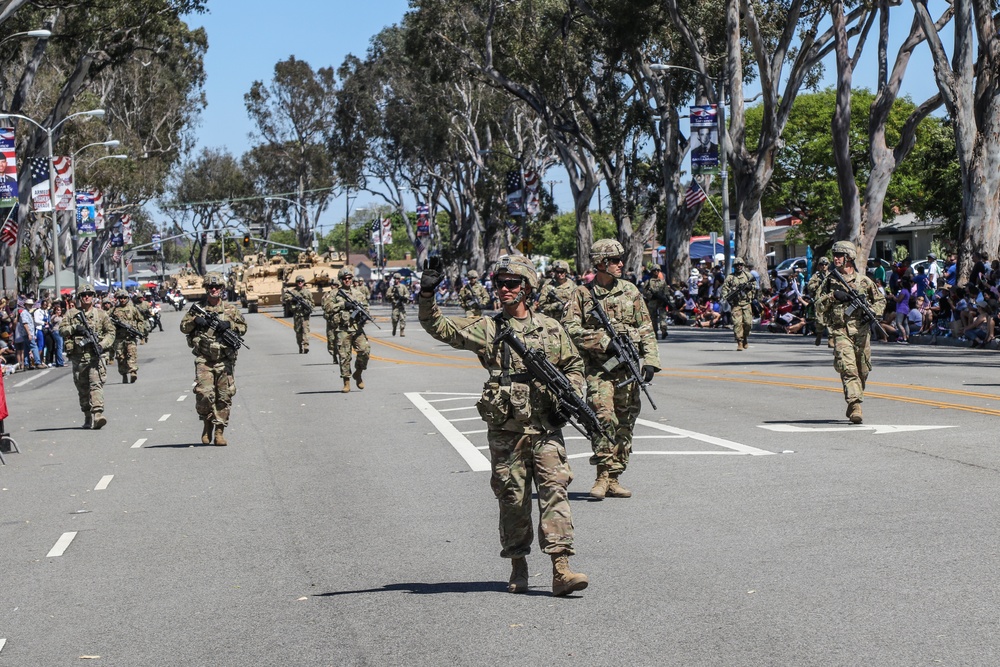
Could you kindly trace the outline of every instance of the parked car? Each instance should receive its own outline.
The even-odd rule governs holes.
[[[807,257],[797,257],[787,259],[780,263],[775,270],[779,276],[785,277],[794,272],[794,268],[800,268],[804,273],[807,265]]]
[[[925,266],[925,271],[929,271],[929,260],[921,260],[910,264],[915,275],[918,271],[918,267]],[[944,275],[945,265],[943,260],[937,258],[936,262],[939,268],[940,275]]]

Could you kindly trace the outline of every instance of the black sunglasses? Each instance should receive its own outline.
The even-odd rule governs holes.
[[[498,287],[502,287],[511,290],[515,289],[521,286],[522,282],[522,278],[515,278],[501,279],[497,278],[495,281]]]
[[[622,261],[624,261],[622,257],[612,257],[606,259],[607,263],[612,264],[619,264],[624,262]]]

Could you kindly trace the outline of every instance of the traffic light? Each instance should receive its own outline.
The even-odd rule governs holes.
[[[248,233],[243,235],[243,246],[245,247],[249,247],[251,242],[251,235]]]

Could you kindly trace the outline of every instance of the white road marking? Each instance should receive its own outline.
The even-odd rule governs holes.
[[[108,487],[114,476],[115,475],[104,475],[101,479],[97,485],[94,490],[97,491],[106,490]]]
[[[688,437],[684,435],[633,435],[632,440],[643,439],[654,439],[658,440],[667,439],[682,439]],[[586,436],[564,436],[564,440],[583,440],[590,441]]]
[[[745,456],[745,453],[737,451],[702,451],[632,451],[630,455],[685,455],[712,456],[716,455],[727,456]],[[591,453],[576,454],[568,455],[567,459],[589,458]]]
[[[418,392],[410,392],[404,394],[424,415],[447,440],[458,453],[468,464],[473,471],[483,471],[490,470],[490,462],[480,451],[429,403]]]
[[[440,402],[454,401],[461,400],[466,400],[468,395],[461,395],[463,396],[449,398],[428,400],[427,402],[432,404]]]
[[[853,425],[822,427],[809,427],[790,424],[771,424],[767,425],[759,425],[757,427],[776,432],[789,433],[822,432],[855,432],[863,430],[873,430],[873,435],[952,428],[958,427],[954,425]]]
[[[437,410],[440,413],[475,409],[477,407],[474,405],[472,406],[467,406],[456,408],[452,408]]]
[[[169,414],[165,414],[159,418],[158,422],[163,422],[167,420],[172,415],[168,413]]]
[[[6,638],[0,638],[0,650],[1,652],[6,643]]]
[[[654,429],[688,437],[709,444],[733,450],[738,453],[756,456],[769,455],[773,455],[775,452],[766,451],[724,439],[696,432],[665,425],[647,420],[641,419],[637,419],[637,423]],[[644,452],[633,451],[633,454],[640,454]],[[707,454],[714,452],[704,452]]]
[[[443,396],[466,397],[478,397],[481,395],[479,393],[457,392],[420,392],[421,395],[432,396]]]
[[[31,382],[37,379],[50,373],[52,370],[47,369],[40,372],[33,374],[25,379],[13,385],[14,388],[20,387],[26,385]]]
[[[142,446],[147,440],[146,438],[141,438],[136,441],[131,447],[132,448],[141,448]]]
[[[486,433],[489,431],[486,429],[482,429],[480,430],[476,430],[461,432],[464,435]]]
[[[477,416],[477,417],[462,418],[447,420],[452,423],[456,422],[471,421],[481,421],[482,419],[483,418]]]
[[[188,395],[186,394],[178,397],[177,402],[181,402],[185,400],[186,399]]]
[[[63,533],[46,557],[50,558],[53,557],[58,557],[62,556],[77,534],[77,531]]]

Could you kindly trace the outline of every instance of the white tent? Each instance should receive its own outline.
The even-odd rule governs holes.
[[[59,281],[61,291],[67,288],[74,289],[77,279],[75,273],[69,269],[64,269],[59,272]],[[55,286],[55,281],[53,275],[49,275],[39,283],[40,289],[54,290]]]

